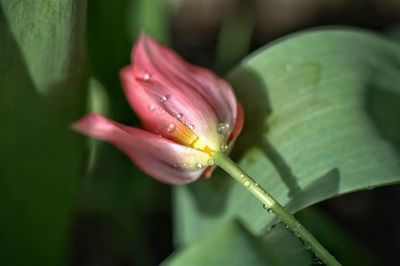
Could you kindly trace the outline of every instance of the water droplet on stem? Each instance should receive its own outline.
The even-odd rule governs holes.
[[[263,208],[269,213],[273,212],[272,211],[272,209],[271,209],[264,204],[263,203]]]

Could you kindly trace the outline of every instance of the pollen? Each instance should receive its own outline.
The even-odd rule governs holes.
[[[211,149],[203,142],[201,140],[198,136],[197,138],[189,145],[195,149],[203,151],[211,155],[215,152]]]
[[[177,124],[173,131],[166,129],[168,134],[165,135],[165,136],[178,143],[191,148],[202,151],[209,154],[209,155],[213,155],[214,151],[192,131],[188,126],[181,123]]]

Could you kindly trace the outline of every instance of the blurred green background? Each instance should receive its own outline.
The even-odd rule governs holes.
[[[131,48],[142,30],[172,48],[192,63],[206,67],[224,75],[251,52],[287,34],[316,26],[337,25],[355,26],[399,39],[400,2],[396,0],[300,0],[271,1],[207,0],[59,0],[24,1],[20,0],[0,0],[0,131],[0,265],[159,265],[179,246],[176,235],[180,229],[179,222],[173,220],[173,189],[146,176],[121,153],[109,144],[87,139],[70,130],[70,125],[88,111],[100,112],[122,123],[138,125],[138,119],[129,107],[122,92],[118,75],[119,70],[130,62]],[[299,219],[335,254],[350,265],[364,265],[365,260],[374,265],[398,265],[400,245],[400,185],[394,185],[348,194],[325,201],[298,213]],[[399,149],[400,99],[398,95],[378,98],[384,102],[377,103],[378,109],[391,114],[387,120],[398,128],[390,133]],[[210,241],[238,234],[246,241],[253,237],[241,225],[231,225]],[[292,237],[281,230],[267,240],[266,250],[274,250],[279,255],[282,251],[275,249],[279,240]],[[298,264],[318,263],[307,250],[306,254],[295,255],[305,259]],[[292,265],[287,261],[278,260],[267,265]],[[242,248],[233,244],[225,248],[229,251]],[[251,259],[255,266],[261,260],[255,255]],[[242,151],[240,147],[233,155],[238,159]]]

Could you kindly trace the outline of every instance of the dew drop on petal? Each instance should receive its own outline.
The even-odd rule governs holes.
[[[176,117],[179,121],[183,116],[183,114],[182,113],[178,113],[175,115],[175,119]]]
[[[195,166],[196,169],[202,169],[204,167],[203,164],[199,163],[196,163]]]
[[[229,128],[229,124],[225,123],[219,123],[217,130],[218,134],[226,134]]]
[[[211,157],[207,162],[207,163],[209,166],[213,166],[215,164],[213,159]]]
[[[169,125],[167,129],[168,134],[169,133],[173,133],[175,131],[176,127],[176,125],[172,123],[170,124]]]
[[[153,104],[150,104],[148,107],[148,108],[150,112],[154,112],[156,108],[157,107]]]
[[[194,128],[193,124],[188,124],[188,128],[191,130],[195,129]]]
[[[143,80],[147,80],[145,81],[150,80],[151,76],[150,73],[146,72],[143,74]]]
[[[168,99],[168,97],[164,95],[160,97],[160,102],[166,102]]]
[[[136,78],[142,80],[146,81],[150,80],[151,76],[151,74],[145,70],[143,70],[136,74]]]

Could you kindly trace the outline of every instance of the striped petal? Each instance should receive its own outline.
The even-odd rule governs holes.
[[[139,129],[122,125],[106,118],[98,114],[90,114],[73,125],[74,129],[82,133],[98,139],[104,140],[112,143],[128,155],[133,162],[146,173],[165,183],[174,184],[183,184],[191,182],[197,179],[205,169],[210,158],[209,154],[200,151],[195,149],[186,147],[152,133]]]
[[[219,150],[221,143],[225,143],[233,128],[236,120],[237,104],[231,87],[224,81],[216,76],[211,72],[207,70],[187,63],[171,50],[158,44],[154,40],[149,37],[142,35],[134,50],[132,57],[132,72],[124,71],[121,76],[129,74],[134,76],[136,87],[132,83],[123,82],[126,91],[136,90],[138,85],[143,88],[142,92],[148,96],[149,101],[157,102],[160,107],[168,114],[182,124],[191,131],[212,150]],[[134,109],[137,110],[135,101],[128,97]],[[129,79],[125,76],[123,80]]]

